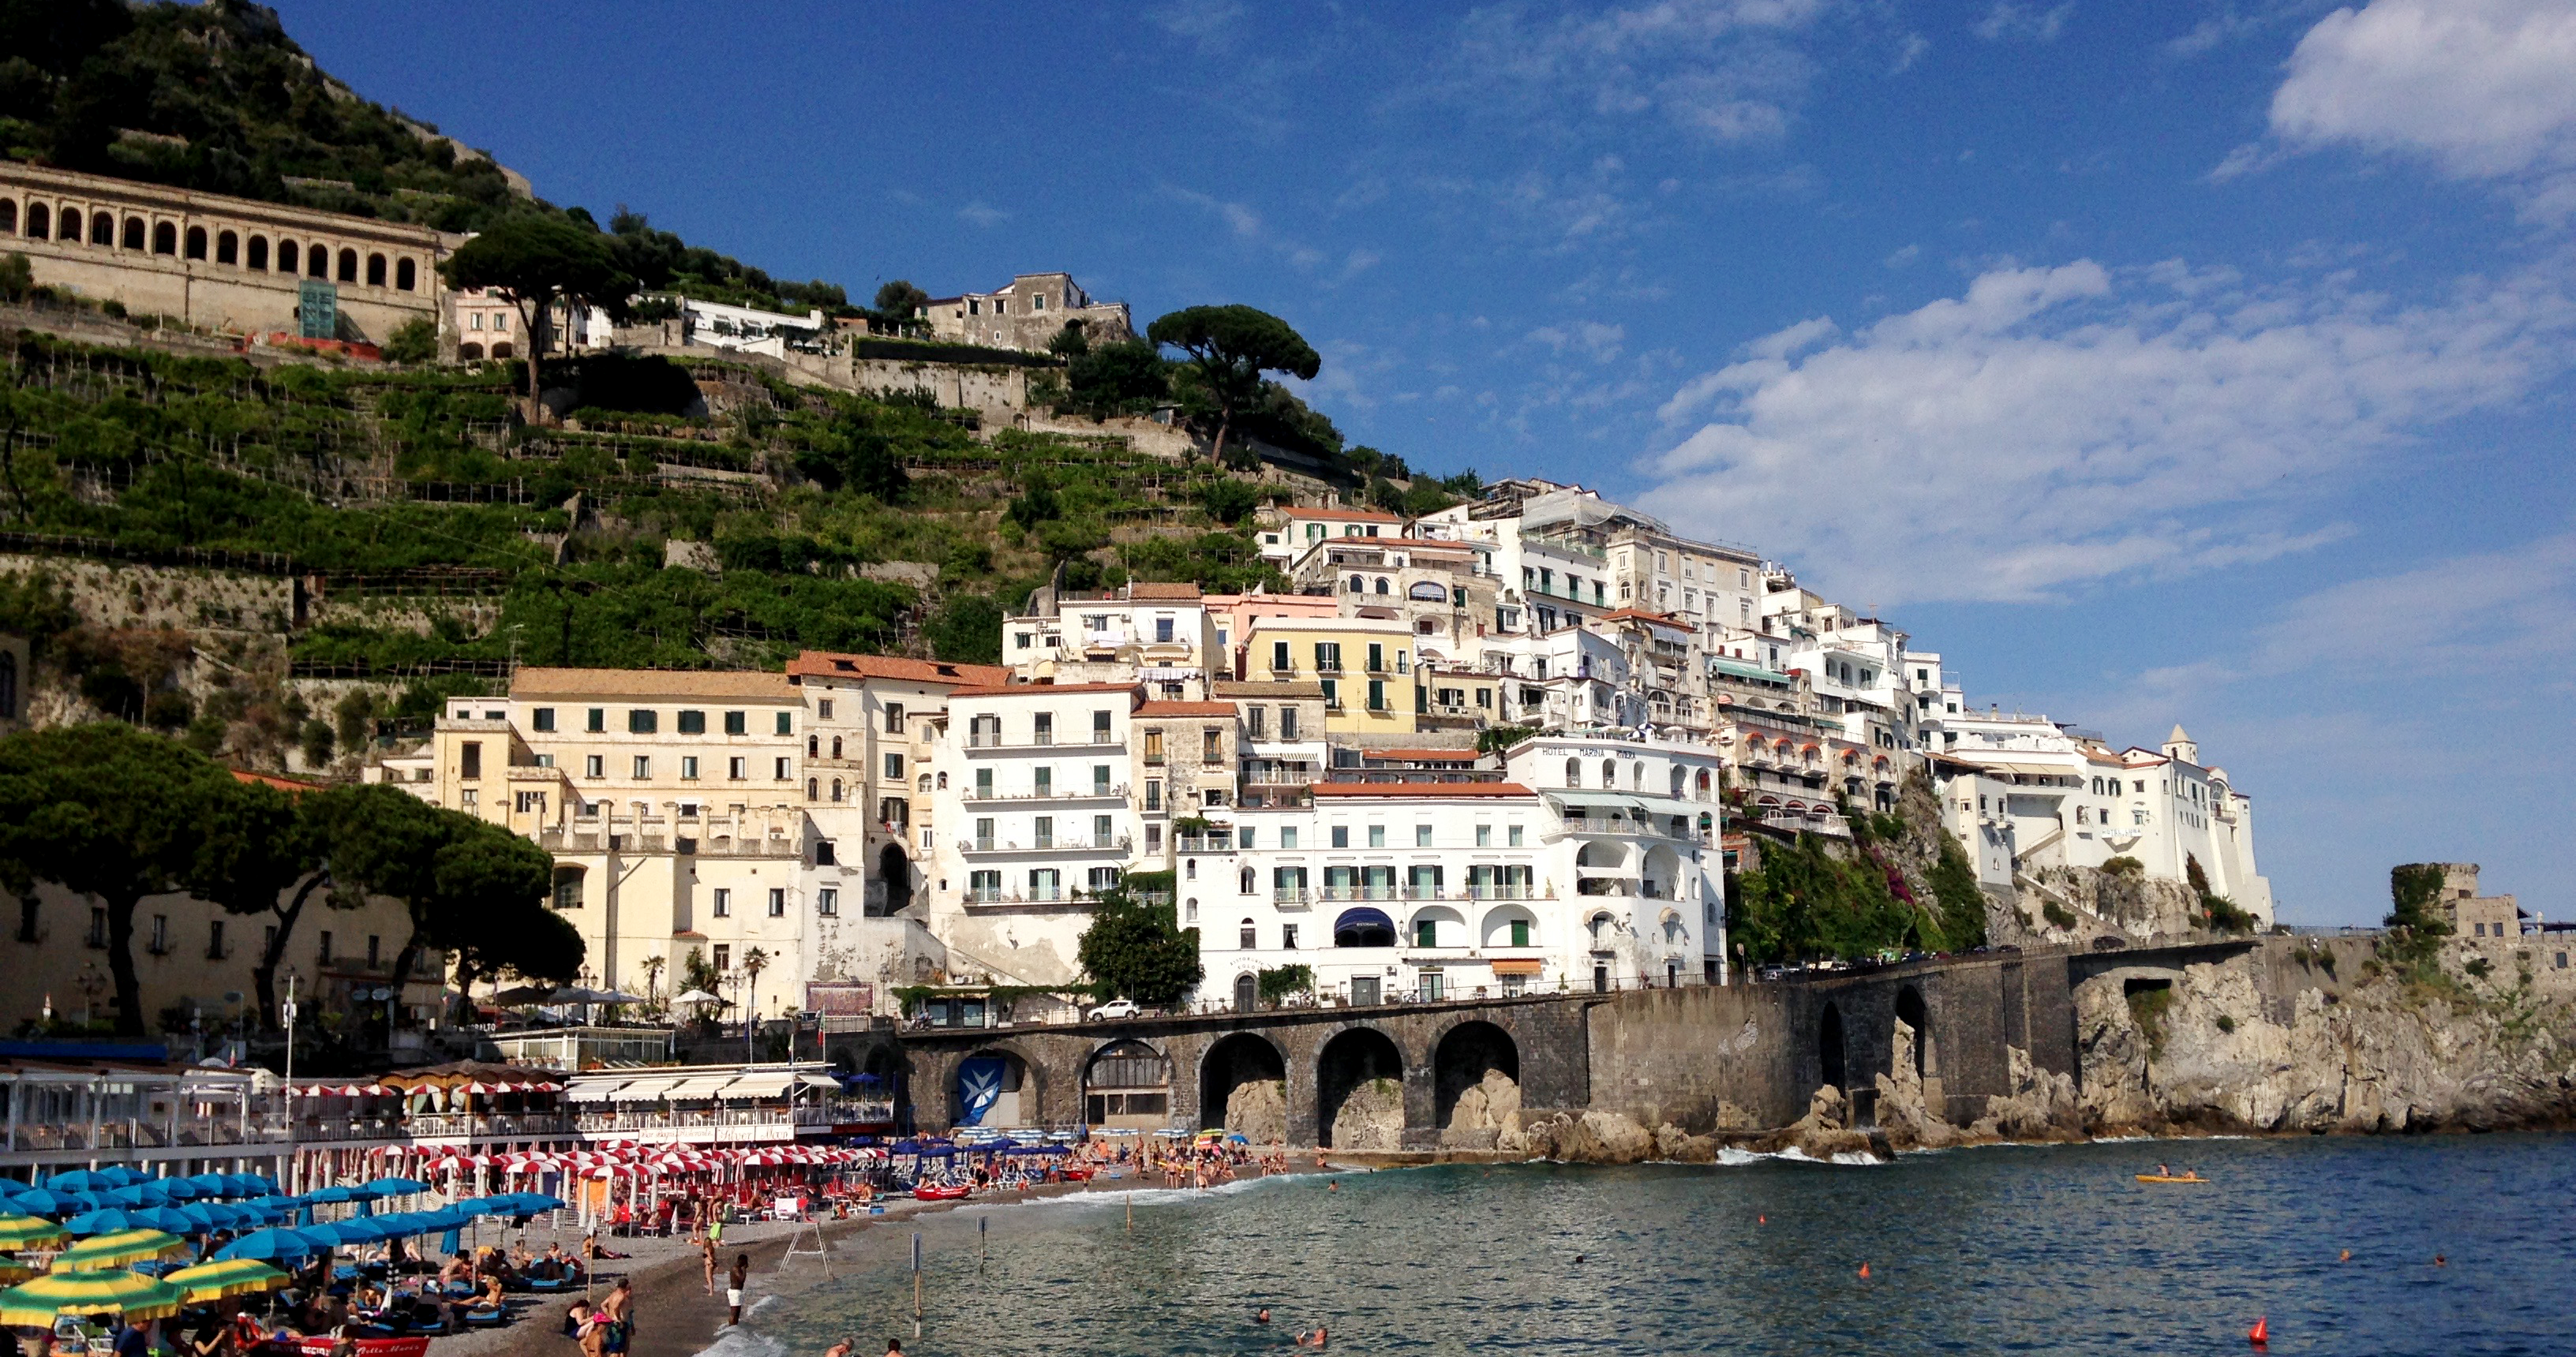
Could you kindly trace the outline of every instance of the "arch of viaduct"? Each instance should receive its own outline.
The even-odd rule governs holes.
[[[861,1034],[832,1044],[835,1063],[900,1074],[907,1125],[930,1132],[960,1120],[959,1070],[968,1059],[998,1057],[1018,1062],[1018,1125],[1066,1128],[1086,1124],[1087,1077],[1104,1053],[1141,1044],[1168,1062],[1168,1126],[1221,1127],[1230,1091],[1250,1079],[1282,1081],[1290,1145],[1330,1145],[1334,1113],[1356,1083],[1384,1076],[1401,1085],[1403,1150],[1473,1143],[1445,1137],[1460,1092],[1494,1069],[1517,1082],[1522,1106],[1533,1111],[1600,1110],[1701,1133],[1729,1123],[1781,1126],[1800,1118],[1817,1087],[1832,1083],[1854,1094],[1854,1110],[1867,1125],[1876,1077],[1895,1071],[1900,1020],[1919,1035],[1910,1045],[1930,1108],[1961,1125],[1984,1113],[1986,1097],[2012,1093],[2011,1051],[2020,1049],[2036,1069],[2078,1076],[2073,987],[2096,974],[2159,977],[2254,946],[2238,941],[2102,954],[2039,953],[1960,958],[1776,984],[1547,996],[1485,1002],[1233,1013],[1071,1025]]]

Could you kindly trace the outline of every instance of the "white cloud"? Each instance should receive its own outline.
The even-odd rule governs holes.
[[[2061,33],[2074,8],[2072,0],[2047,8],[2036,5],[1997,0],[1985,16],[1971,27],[1975,35],[1989,42],[2013,39],[2043,42],[2054,41]]]
[[[1175,198],[1199,207],[1222,219],[1237,236],[1246,238],[1259,237],[1262,229],[1262,221],[1258,213],[1246,204],[1219,199],[1207,193],[1170,186],[1167,191]]]
[[[1890,74],[1901,74],[1912,68],[1930,51],[1931,45],[1928,39],[1917,33],[1908,32],[1902,39],[1896,59],[1891,67]]]
[[[2376,0],[2364,10],[2341,9],[2325,17],[2300,40],[2269,109],[2270,131],[2283,144],[2304,150],[2337,144],[2425,159],[2454,178],[2505,181],[2535,216],[2562,218],[2576,211],[2576,4],[2568,0]]]
[[[2059,267],[1993,269],[1966,290],[1839,338],[1828,321],[1806,321],[1748,347],[1734,362],[1685,383],[1662,410],[1666,421],[1709,420],[1643,467],[1661,483],[1643,499],[1688,532],[1763,543],[1845,595],[1882,600],[2041,598],[2108,577],[2189,573],[2305,549],[2345,531],[2312,508],[2434,423],[2462,411],[2510,405],[2565,369],[2576,307],[2561,273],[2545,268],[2499,282],[2464,282],[2441,304],[2401,306],[2328,283],[2298,288],[2251,289],[2230,273],[2171,264],[2117,273],[2084,260]]]
[[[1588,357],[1597,363],[1606,362],[1618,356],[1625,337],[1624,326],[1586,321],[1564,326],[1542,327],[1531,331],[1527,337],[1530,341],[1546,345],[1559,354],[1572,350]]]
[[[1829,8],[1828,0],[1660,0],[1594,14],[1533,21],[1516,5],[1477,10],[1465,20],[1459,88],[1479,98],[1499,82],[1548,102],[1614,119],[1651,115],[1698,139],[1722,144],[1774,140],[1784,133],[1813,76],[1813,64],[1782,39],[1809,26]]]
[[[2430,670],[2450,671],[2469,655],[2489,674],[2508,675],[2515,688],[2565,687],[2566,661],[2576,657],[2576,629],[2567,624],[2576,613],[2576,534],[2559,534],[2510,550],[2441,560],[2415,569],[2333,585],[2296,601],[2262,632],[2248,667],[2259,675],[2314,669],[2334,670],[2338,681],[2411,681]]]
[[[1009,213],[978,201],[959,209],[957,216],[972,225],[983,228],[989,228],[1009,219]]]
[[[1912,263],[1922,253],[1919,244],[1909,243],[1888,255],[1882,262],[1885,267],[1892,269],[1902,268]]]

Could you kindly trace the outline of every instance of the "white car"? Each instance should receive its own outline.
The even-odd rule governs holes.
[[[1139,1014],[1140,1008],[1134,1001],[1124,998],[1118,998],[1093,1008],[1087,1013],[1087,1019],[1092,1021],[1131,1018]]]

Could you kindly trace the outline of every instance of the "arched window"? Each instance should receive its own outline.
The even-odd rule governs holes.
[[[208,246],[208,237],[204,227],[190,226],[186,232],[184,254],[186,258],[201,260],[207,258]]]
[[[837,760],[843,758],[843,737],[834,736],[831,743],[831,757]]]
[[[107,246],[115,243],[115,226],[113,217],[104,210],[92,213],[91,224],[91,244]],[[141,223],[138,217],[129,221],[127,248],[144,249],[144,239],[141,233]]]
[[[837,803],[842,802],[844,793],[844,785],[841,779],[836,778],[831,780],[830,786],[831,794],[830,798],[832,802]]]
[[[308,246],[306,252],[308,276],[318,279],[328,278],[328,247],[316,242]]]
[[[1191,897],[1186,900],[1183,921],[1185,925],[1195,925],[1198,920],[1199,903],[1196,897]]]
[[[1389,582],[1385,577],[1380,577],[1375,580],[1374,592],[1381,596],[1389,594]]]
[[[1706,800],[1710,798],[1711,792],[1711,773],[1704,769],[1699,771],[1696,777],[1696,785],[1697,799]]]
[[[807,754],[808,759],[819,757],[820,743],[819,735],[809,734]]]
[[[1185,859],[1184,879],[1195,882],[1197,875],[1197,863],[1195,858]]]
[[[1565,765],[1564,785],[1569,788],[1580,788],[1582,784],[1581,764],[1578,759],[1568,758]]]
[[[239,262],[239,251],[240,239],[236,232],[226,230],[219,233],[216,239],[216,263],[233,266]]]
[[[161,255],[175,255],[178,251],[179,240],[176,224],[164,221],[154,226],[152,236],[152,252]]]
[[[358,281],[359,261],[357,253],[352,249],[344,247],[339,251],[337,279],[342,282],[354,283]]]
[[[1240,950],[1250,951],[1257,949],[1257,933],[1254,921],[1250,918],[1243,918],[1239,926],[1239,938]]]
[[[482,344],[474,342],[465,342],[458,345],[458,357],[460,361],[479,361],[483,356]]]
[[[1348,585],[1348,592],[1361,593],[1365,591],[1365,582],[1361,576],[1354,575],[1349,578]]]
[[[0,199],[0,233],[14,234],[18,227],[18,205],[15,199]]]
[[[818,779],[809,777],[807,789],[807,795],[809,803],[819,800],[820,783]]]
[[[382,287],[386,284],[387,270],[387,258],[379,253],[371,253],[366,260],[366,281],[369,286]]]
[[[504,360],[514,357],[514,348],[511,343],[506,341],[493,344],[491,350],[491,357],[497,360]]]
[[[936,777],[936,785],[939,790],[946,790],[949,784],[948,780],[949,774],[945,771],[939,771]]]
[[[50,221],[47,205],[40,203],[30,203],[27,208],[25,230],[27,237],[35,239],[45,239],[49,233]]]
[[[395,286],[397,290],[408,291],[415,290],[417,277],[415,260],[407,256],[397,261],[395,268]]]
[[[1255,893],[1256,885],[1256,876],[1255,869],[1245,866],[1241,871],[1239,877],[1239,893],[1246,895],[1251,895]]]
[[[281,240],[277,247],[277,271],[286,274],[295,274],[299,267],[299,245],[291,240]]]
[[[1681,799],[1684,794],[1686,773],[1679,765],[1670,769],[1669,778],[1669,795],[1674,799]]]
[[[1616,790],[1616,761],[1611,759],[1604,759],[1601,765],[1600,786],[1606,790]]]

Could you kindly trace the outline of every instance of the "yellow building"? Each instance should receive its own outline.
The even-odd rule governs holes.
[[[1362,737],[1410,735],[1417,731],[1417,716],[1427,704],[1413,652],[1413,625],[1396,617],[1288,617],[1254,619],[1247,640],[1244,678],[1277,681],[1317,681],[1323,686],[1327,733]]]

